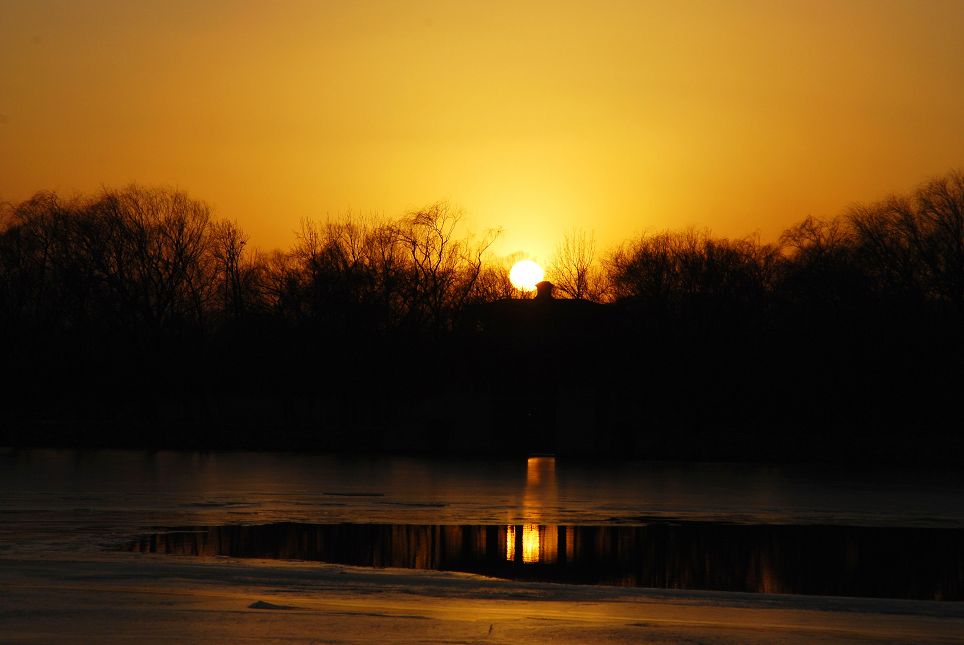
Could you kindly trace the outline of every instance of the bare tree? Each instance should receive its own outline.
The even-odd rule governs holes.
[[[780,257],[778,249],[751,238],[740,240],[713,239],[708,232],[689,229],[681,232],[667,232],[642,237],[618,248],[606,260],[616,297],[644,298],[656,302],[671,303],[696,298],[706,301],[746,301],[758,298],[772,287]]]
[[[448,326],[470,297],[482,270],[484,255],[498,235],[498,231],[491,231],[478,242],[473,242],[471,238],[456,238],[456,232],[463,214],[442,201],[415,212],[399,223],[399,239],[406,249],[411,263],[410,301],[413,306],[412,314],[417,317],[425,317],[431,325],[440,329]]]
[[[595,235],[581,230],[574,229],[567,232],[559,245],[548,268],[548,277],[555,287],[570,298],[597,300],[602,298],[604,292],[602,275],[595,263],[596,255]]]
[[[809,216],[798,224],[792,226],[783,232],[780,237],[781,245],[790,249],[796,254],[805,254],[809,256],[820,257],[848,243],[850,237],[840,219],[823,220]]]
[[[951,172],[947,176],[933,180],[917,189],[912,196],[892,196],[880,202],[856,206],[847,214],[847,222],[852,231],[856,249],[867,272],[872,276],[881,292],[900,296],[942,301],[964,311],[964,172]]]
[[[923,255],[937,293],[957,308],[959,312],[964,312],[964,171],[953,171],[944,177],[931,181],[917,191],[915,198],[918,217],[924,232],[921,237],[925,240]]]
[[[245,266],[245,248],[248,242],[248,236],[233,222],[224,220],[213,223],[211,227],[211,251],[217,263],[220,280],[220,295],[222,311],[237,320],[244,316],[246,305],[246,288],[249,284],[251,266]]]
[[[306,316],[304,294],[305,288],[305,276],[297,256],[293,253],[287,253],[279,250],[275,250],[259,258],[259,263],[263,268],[263,278],[262,287],[266,306],[283,320],[299,320]]]
[[[150,327],[158,328],[178,320],[201,321],[213,294],[214,276],[209,253],[210,211],[207,205],[191,198],[185,193],[165,188],[150,189],[133,185],[118,191],[105,191],[93,207],[103,222],[110,244],[104,259],[104,278],[116,292],[119,300],[137,311],[139,319]]]
[[[485,262],[481,269],[473,291],[472,300],[477,303],[492,302],[498,300],[526,298],[527,294],[514,286],[510,279],[511,268],[516,262],[524,257],[522,253],[517,253]]]

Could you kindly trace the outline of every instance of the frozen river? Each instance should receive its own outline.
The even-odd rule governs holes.
[[[8,591],[0,601],[0,630],[13,642],[141,641],[148,625],[158,640],[264,640],[277,630],[289,630],[292,640],[311,640],[320,628],[335,642],[365,642],[371,639],[435,643],[440,635],[469,634],[456,642],[638,642],[643,629],[656,642],[771,642],[772,630],[791,642],[936,642],[952,642],[964,628],[964,608],[959,601],[964,571],[964,475],[952,469],[885,468],[855,471],[833,467],[566,461],[543,457],[517,460],[443,460],[391,457],[345,457],[291,454],[20,450],[0,453],[0,582]],[[617,591],[611,584],[644,587]]]
[[[440,460],[394,457],[361,457],[235,452],[224,453],[23,450],[0,453],[0,549],[96,549],[160,527],[291,522],[318,524],[335,523],[516,525],[641,525],[657,520],[779,525],[964,528],[964,474],[954,469],[885,468],[855,471],[832,467],[638,462],[599,463],[536,458],[512,460]]]

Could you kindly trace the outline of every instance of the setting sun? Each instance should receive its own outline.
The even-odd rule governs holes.
[[[532,260],[522,260],[513,265],[509,275],[510,281],[514,287],[523,291],[531,291],[535,289],[537,284],[544,279],[544,272],[541,266]]]

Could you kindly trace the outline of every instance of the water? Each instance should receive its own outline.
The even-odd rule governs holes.
[[[131,552],[179,555],[308,560],[371,567],[393,567],[467,572],[505,578],[581,584],[600,584],[658,588],[944,600],[964,600],[964,529],[771,525],[736,525],[706,522],[694,523],[659,522],[640,526],[340,524],[305,524],[289,523],[180,528],[142,536],[125,546]]]
[[[205,544],[224,541],[209,536],[244,528],[263,543],[282,524],[289,543],[294,535],[326,535],[327,526],[383,525],[381,530],[441,531],[459,527],[461,544],[478,544],[486,536],[483,561],[498,561],[502,573],[487,565],[470,564],[468,571],[571,582],[810,593],[898,594],[903,588],[909,597],[957,598],[961,565],[956,547],[964,530],[964,475],[953,468],[849,470],[831,467],[567,461],[544,458],[452,461],[393,457],[350,458],[299,454],[15,450],[0,455],[0,556],[121,550],[153,535],[207,535]],[[887,560],[909,561],[908,570],[928,571],[916,580],[886,583]],[[842,587],[829,579],[831,571],[877,571],[879,576],[862,573],[858,584]],[[541,560],[525,562],[526,545],[543,542]],[[369,554],[383,549],[375,531],[365,540]],[[199,554],[244,556],[247,552],[195,549]],[[323,559],[295,549],[284,557]],[[809,569],[821,585],[801,581]],[[171,546],[170,553],[192,552],[188,547]],[[453,568],[439,560],[431,568]]]

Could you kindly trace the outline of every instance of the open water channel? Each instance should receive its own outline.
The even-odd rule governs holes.
[[[495,460],[444,460],[395,457],[355,457],[294,454],[20,450],[0,453],[0,555],[130,551],[193,557],[276,558],[369,566],[461,571],[497,577],[568,583],[755,592],[955,600],[964,599],[964,475],[953,469],[882,468],[856,471],[836,467],[571,461],[549,457]]]

